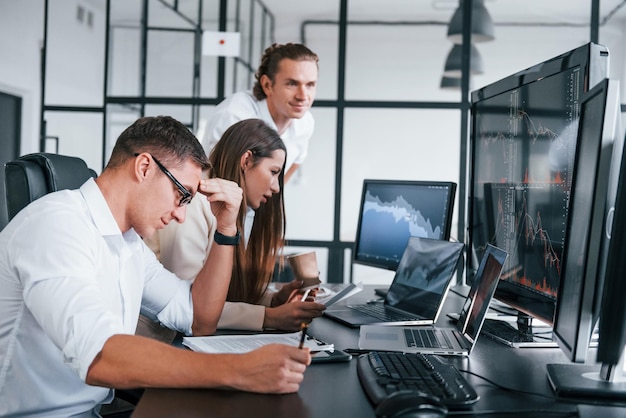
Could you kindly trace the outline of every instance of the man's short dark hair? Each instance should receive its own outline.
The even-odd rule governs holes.
[[[122,165],[128,158],[132,158],[137,153],[148,152],[167,166],[180,166],[188,160],[192,160],[196,164],[204,171],[210,167],[207,155],[199,141],[184,124],[169,116],[157,116],[153,117],[144,117],[140,118],[122,132],[117,140],[106,168],[112,168]]]

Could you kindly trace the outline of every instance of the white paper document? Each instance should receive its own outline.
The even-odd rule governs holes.
[[[209,353],[245,353],[253,350],[265,345],[275,343],[284,344],[294,346],[299,346],[301,335],[300,331],[295,333],[277,334],[227,335],[196,337],[183,337],[183,344],[194,351]],[[323,342],[307,335],[304,343],[304,347],[308,347],[313,351],[330,351],[334,350],[334,345]]]

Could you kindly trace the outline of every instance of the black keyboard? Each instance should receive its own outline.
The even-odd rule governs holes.
[[[486,319],[483,324],[482,331],[485,335],[503,338],[504,340],[516,343],[534,342],[534,338],[532,334],[523,333],[511,325],[503,321]]]
[[[454,365],[450,364],[442,357],[432,354],[418,354],[395,352],[372,352],[358,356],[357,367],[359,379],[369,399],[376,405],[392,393],[402,390],[417,390],[437,396],[449,409],[461,409],[466,408],[478,401],[479,396]]]
[[[398,312],[388,309],[382,304],[359,304],[355,305],[348,305],[349,308],[354,309],[360,312],[365,313],[383,321],[392,322],[405,321],[409,321],[416,320],[415,316],[411,316]]]

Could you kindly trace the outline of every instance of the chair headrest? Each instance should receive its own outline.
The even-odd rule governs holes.
[[[35,153],[29,154],[19,157],[20,160],[35,162],[41,167],[49,188],[48,192],[50,192],[67,189],[77,189],[93,174],[84,161],[77,157],[56,154],[44,153]]]
[[[81,158],[47,153],[35,153],[22,156],[5,164],[5,174],[7,209],[9,220],[20,210],[31,202],[50,192],[67,189],[78,189],[89,177],[96,177],[96,173],[87,167],[86,163]]]

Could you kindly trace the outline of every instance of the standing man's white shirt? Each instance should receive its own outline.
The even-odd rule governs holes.
[[[5,248],[0,259],[0,297],[3,301],[0,312],[0,416],[59,417],[79,416],[86,417],[97,416],[99,405],[112,399],[113,391],[107,388],[85,384],[88,369],[109,338],[116,334],[134,334],[140,309],[143,313],[173,329],[190,334],[193,309],[190,294],[190,282],[180,280],[161,265],[133,228],[122,234],[97,184],[91,178],[78,190],[56,192],[42,197],[17,214],[0,236],[0,248]]]
[[[227,98],[217,106],[211,118],[208,123],[202,144],[208,155],[228,127],[241,120],[255,118],[264,120],[270,126],[278,131],[277,127],[269,111],[266,99],[258,100],[249,92],[238,92]],[[285,171],[287,173],[293,164],[302,164],[307,156],[309,141],[314,131],[314,119],[310,111],[307,111],[302,118],[292,119],[286,130],[280,136],[287,149],[287,157]]]

